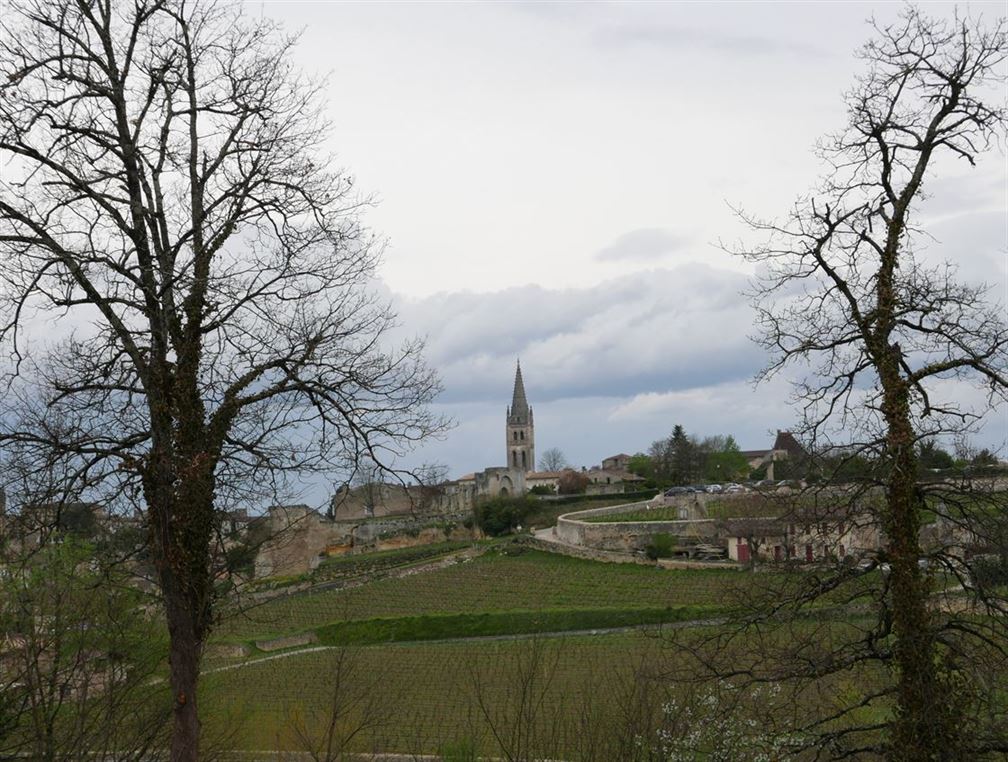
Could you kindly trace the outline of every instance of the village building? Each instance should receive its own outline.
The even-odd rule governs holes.
[[[774,463],[784,460],[798,461],[806,457],[808,453],[791,431],[777,430],[776,439],[770,449],[741,451],[741,455],[746,458],[750,468],[754,470],[765,467],[767,479],[774,479]]]
[[[619,471],[624,472],[628,471],[629,463],[632,456],[624,453],[621,453],[616,455],[610,456],[602,460],[601,469],[609,471]]]

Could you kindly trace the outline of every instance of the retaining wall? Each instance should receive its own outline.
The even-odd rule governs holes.
[[[551,542],[532,536],[522,536],[521,542],[533,548],[551,553],[556,553],[582,559],[612,563],[631,563],[649,566],[655,566],[655,562],[642,555],[623,552],[601,550],[596,548],[563,544],[555,542]]]
[[[704,506],[711,499],[723,499],[722,495],[711,495],[694,493],[660,501],[655,500],[583,510],[562,515],[557,520],[555,535],[562,543],[606,551],[629,553],[644,549],[655,535],[665,533],[678,537],[701,538],[710,538],[717,535],[716,521],[697,517],[704,515]],[[624,522],[607,523],[583,520],[590,517],[594,518],[646,509],[659,506],[673,505],[684,509],[691,518],[679,520]]]

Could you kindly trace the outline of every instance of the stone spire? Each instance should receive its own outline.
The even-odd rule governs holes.
[[[519,360],[516,370],[512,402],[508,412],[509,419],[516,423],[520,422],[523,423],[528,422],[530,415],[530,409],[527,401]]]
[[[505,429],[506,439],[507,466],[512,469],[520,470],[526,472],[534,470],[535,462],[533,411],[527,400],[519,361],[516,370],[512,402],[508,409]]]

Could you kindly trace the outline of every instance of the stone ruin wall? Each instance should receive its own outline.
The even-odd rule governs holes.
[[[275,508],[271,510],[269,520],[270,539],[261,546],[255,560],[255,577],[280,575],[285,576],[302,574],[312,571],[324,557],[368,551],[377,551],[450,541],[467,541],[480,538],[478,529],[464,526],[469,514],[440,515],[438,525],[431,526],[431,517],[398,516],[366,521],[333,521],[301,505],[293,508]]]

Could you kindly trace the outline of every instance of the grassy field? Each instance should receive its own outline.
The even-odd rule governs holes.
[[[275,599],[224,619],[215,636],[222,640],[246,640],[301,632],[331,624],[374,619],[516,611],[537,612],[612,610],[634,611],[684,606],[715,607],[723,605],[730,589],[750,581],[748,575],[732,570],[662,570],[647,566],[600,563],[525,549],[516,556],[494,551],[462,563],[401,578],[380,579],[357,588],[302,593]]]

